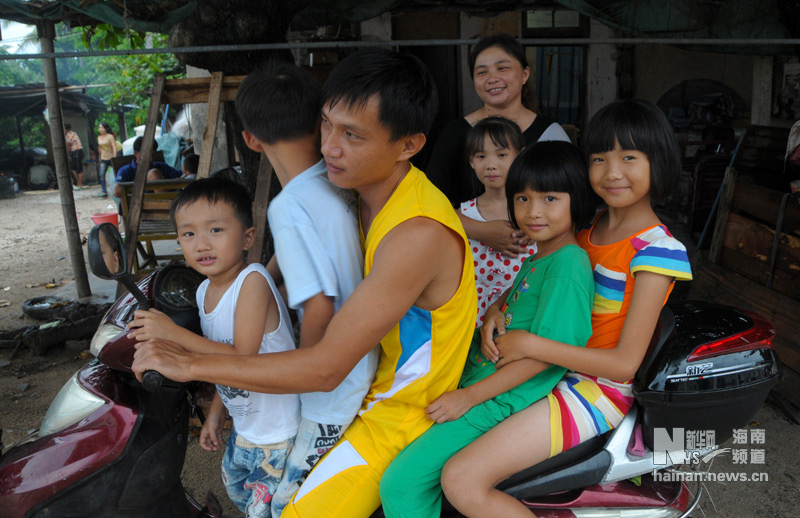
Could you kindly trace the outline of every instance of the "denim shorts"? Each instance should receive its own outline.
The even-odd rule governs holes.
[[[294,442],[294,438],[276,444],[266,445],[258,445],[251,443],[232,430],[227,443],[222,463],[222,479],[229,497],[240,510],[249,518],[270,518],[271,501],[283,474],[287,456]]]
[[[283,509],[289,502],[320,458],[335,445],[349,425],[324,425],[302,418],[298,430],[294,445],[288,457],[284,474],[272,501],[273,516],[277,518],[281,515]]]

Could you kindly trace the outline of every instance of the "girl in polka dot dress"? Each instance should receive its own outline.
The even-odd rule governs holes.
[[[470,164],[475,171],[477,178],[485,187],[485,192],[477,198],[463,202],[459,208],[465,216],[478,221],[509,220],[505,186],[508,170],[515,157],[522,151],[525,143],[519,128],[515,122],[499,116],[492,116],[478,122],[468,133],[465,148],[468,154]],[[527,253],[520,254],[515,258],[508,257],[478,240],[469,239],[473,254],[478,302],[476,327],[482,325],[486,310],[505,291],[510,287],[524,260],[535,253],[536,245],[532,242],[527,245]]]

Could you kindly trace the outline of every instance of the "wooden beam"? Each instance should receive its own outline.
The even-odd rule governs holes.
[[[209,93],[211,78],[206,77],[204,78],[172,79],[166,81],[166,89],[163,99],[163,103],[176,104],[199,103],[206,102]],[[245,76],[225,76],[222,82],[220,90],[220,100],[223,102],[234,101],[239,85]]]
[[[215,139],[220,108],[220,98],[224,76],[222,72],[217,71],[212,73],[207,97],[208,101],[207,119],[202,141],[197,176],[199,178],[205,178],[209,176],[213,154]]]
[[[137,166],[130,206],[129,219],[125,221],[126,231],[126,237],[127,271],[130,272],[137,252],[136,247],[146,180],[146,174],[149,168],[153,154],[153,147],[155,130],[158,120],[165,80],[164,74],[160,74],[155,76],[148,114]]]
[[[736,182],[737,174],[736,170],[729,166],[726,170],[721,189],[719,206],[715,223],[715,227],[708,259],[713,263],[718,263],[727,225],[728,216],[730,212],[730,207]]]
[[[263,247],[266,238],[267,222],[267,212],[269,201],[269,196],[271,183],[274,176],[274,171],[266,155],[262,152],[259,166],[255,196],[253,207],[253,217],[256,229],[255,241],[250,253],[248,253],[248,262],[252,263],[257,262],[261,262]]]
[[[779,209],[784,193],[742,181],[737,181],[731,203],[731,207],[762,221],[776,229]],[[782,231],[786,233],[800,231],[800,204],[788,200],[782,224]]]

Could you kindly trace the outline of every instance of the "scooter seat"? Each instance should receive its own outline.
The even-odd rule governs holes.
[[[536,498],[557,492],[570,490],[601,482],[611,464],[611,456],[604,448],[610,432],[588,440],[553,457],[515,474],[499,484],[497,488],[518,499]]]

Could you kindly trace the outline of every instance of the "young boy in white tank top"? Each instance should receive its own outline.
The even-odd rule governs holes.
[[[176,325],[164,314],[156,310],[137,311],[131,326],[136,328],[128,335],[141,340],[156,338],[173,342],[192,352],[252,355],[294,350],[294,338],[288,312],[270,276],[261,264],[246,264],[243,253],[253,245],[254,233],[249,195],[244,187],[230,180],[211,178],[198,180],[185,188],[174,200],[171,210],[187,265],[208,277],[198,288],[196,296],[204,336],[200,337]],[[249,517],[269,517],[271,501],[279,483],[298,428],[299,418],[299,396],[295,394],[263,394],[217,384],[217,391],[200,436],[200,446],[211,451],[220,449],[226,409],[233,419],[234,426],[228,441],[222,464],[223,482],[232,501]]]

